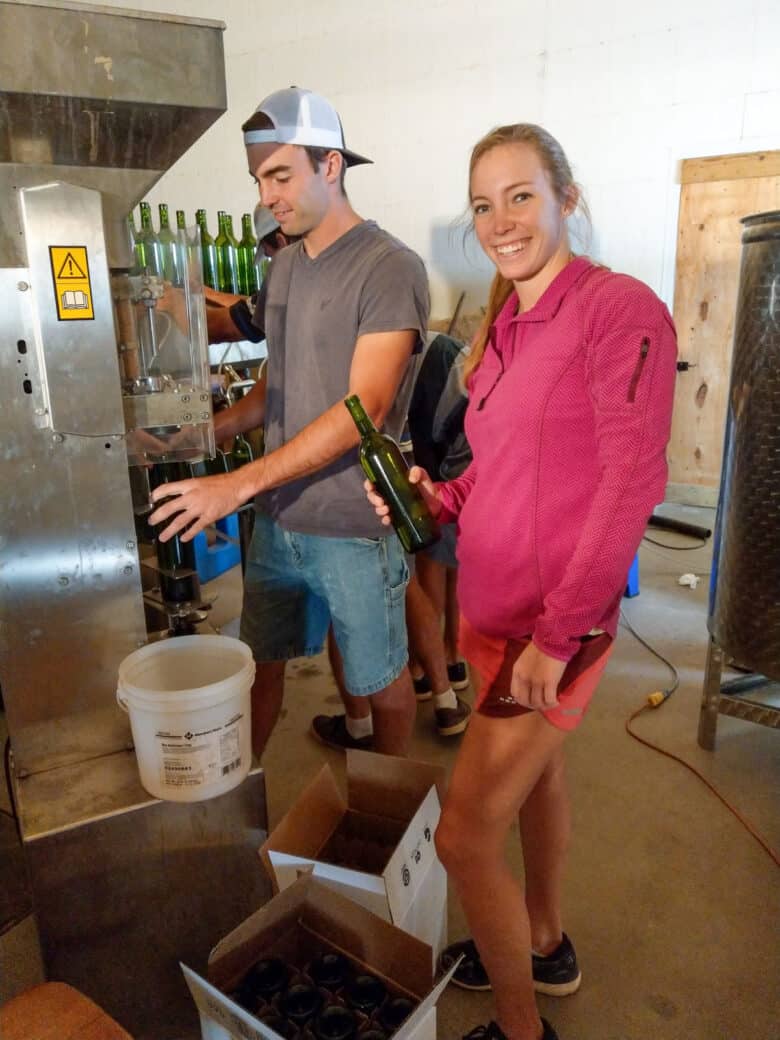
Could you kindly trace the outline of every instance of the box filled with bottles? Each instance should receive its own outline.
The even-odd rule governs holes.
[[[203,1040],[227,1040],[231,1037],[253,1040],[403,1040],[436,1040],[436,1003],[449,975],[434,985],[434,970],[430,947],[310,877],[304,875],[218,943],[209,957],[206,979],[182,964],[182,970],[200,1015]]]
[[[303,870],[311,873],[320,881],[431,946],[434,961],[446,942],[446,875],[436,854],[433,838],[440,814],[440,798],[444,783],[445,770],[423,763],[362,751],[347,751],[347,794],[343,795],[329,766],[324,766],[271,833],[259,852],[277,891],[282,891],[295,882]]]

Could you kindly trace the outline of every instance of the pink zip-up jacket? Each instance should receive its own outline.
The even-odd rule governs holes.
[[[667,476],[665,453],[670,431],[677,353],[675,328],[667,308],[646,285],[626,275],[617,274],[577,257],[559,274],[532,309],[516,314],[517,298],[513,292],[492,327],[483,360],[471,378],[465,428],[474,461],[458,479],[438,485],[443,505],[440,521],[458,521],[459,603],[468,622],[485,635],[518,639],[531,634],[537,648],[565,662],[579,649],[579,639],[596,627],[614,635],[628,572],[654,506],[663,500]]]

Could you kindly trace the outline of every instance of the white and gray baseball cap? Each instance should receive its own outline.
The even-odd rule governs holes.
[[[325,148],[339,151],[343,154],[347,166],[371,163],[371,160],[346,148],[341,121],[334,107],[323,97],[309,90],[296,87],[290,87],[270,94],[257,106],[256,113],[263,113],[273,125],[269,128],[244,130],[244,145],[271,143],[288,144]]]

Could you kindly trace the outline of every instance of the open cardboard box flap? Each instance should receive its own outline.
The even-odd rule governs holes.
[[[281,848],[287,855],[307,860],[315,859],[318,852],[338,825],[348,807],[339,790],[330,767],[326,764],[309,784],[282,819],[273,830],[259,850],[259,854],[271,879],[275,891],[279,891],[278,881],[269,854],[271,848]]]
[[[444,768],[410,760],[359,750],[348,750],[346,754],[348,803],[350,809],[410,822],[432,785],[437,787],[440,805],[444,801],[446,773]]]
[[[310,873],[338,893],[347,895],[367,909],[396,924],[408,920],[416,935],[432,947],[432,957],[439,953],[446,931],[446,881],[443,872],[431,869],[436,859],[434,836],[440,813],[439,793],[445,781],[443,768],[366,752],[349,751],[347,757],[349,801],[340,794],[330,768],[325,765],[265,841],[259,853],[277,892],[296,882],[303,873]],[[328,840],[350,811],[372,819],[372,828],[380,817],[403,827],[382,871],[362,869],[358,856],[349,867],[320,858]],[[425,904],[409,915],[417,899]]]

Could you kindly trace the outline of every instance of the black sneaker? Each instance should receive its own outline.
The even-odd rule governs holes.
[[[506,1036],[496,1022],[491,1020],[487,1025],[480,1025],[464,1036],[461,1040],[507,1040]],[[542,1017],[543,1032],[541,1040],[559,1040],[557,1033],[549,1023]]]
[[[323,715],[318,715],[313,718],[311,725],[311,731],[314,736],[323,743],[331,747],[342,750],[353,749],[373,750],[373,735],[357,739],[352,737],[346,726],[346,716],[342,714],[333,716]]]
[[[568,937],[564,932],[561,944],[546,958],[532,953],[532,971],[535,991],[548,995],[563,996],[573,994],[580,987],[581,977],[574,949]],[[451,980],[453,984],[464,989],[482,991],[491,990],[490,981],[473,940],[469,939],[449,945],[440,955],[439,964],[443,972],[448,971],[459,957],[463,957]]]
[[[575,950],[567,935],[563,933],[561,942],[556,949],[546,956],[532,954],[532,968],[535,990],[543,994],[554,996],[566,996],[574,993],[579,989],[581,982],[581,973],[578,966]]]
[[[412,680],[417,702],[425,702],[430,700],[433,695],[431,684],[427,676],[423,674],[420,678]]]
[[[466,729],[471,715],[471,708],[464,700],[456,696],[456,708],[435,708],[436,727],[439,735],[448,737],[460,734]]]
[[[448,678],[453,690],[458,691],[465,689],[469,686],[469,679],[465,662],[459,661],[455,663],[447,665]]]
[[[460,957],[462,958],[450,981],[455,985],[466,990],[477,991],[487,991],[491,989],[491,984],[473,939],[468,939],[448,945],[441,953],[439,959],[439,966],[442,973],[446,974]]]

